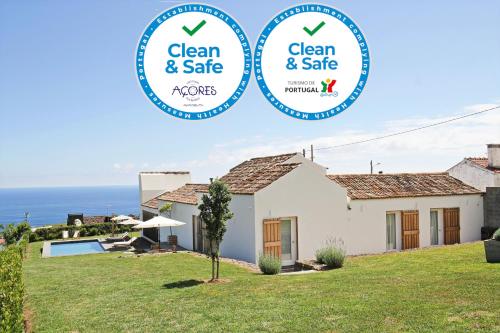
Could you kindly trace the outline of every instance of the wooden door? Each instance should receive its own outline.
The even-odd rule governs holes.
[[[267,254],[272,255],[276,257],[281,258],[281,223],[280,219],[268,219],[264,221],[263,225],[264,247],[264,253]]]
[[[460,243],[460,231],[459,212],[459,208],[449,208],[443,209],[444,231],[444,244],[446,245]]]
[[[403,250],[415,248],[419,248],[419,218],[418,211],[403,211],[401,220],[402,222],[402,248]]]

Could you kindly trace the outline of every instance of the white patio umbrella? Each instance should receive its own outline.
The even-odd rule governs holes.
[[[130,216],[123,215],[119,215],[117,216],[116,216],[110,219],[112,220],[110,221],[119,222],[127,220],[132,219]]]
[[[134,218],[129,218],[131,219],[125,220],[118,222],[118,224],[125,225],[137,225],[141,223],[142,223],[142,221],[133,219]]]
[[[112,225],[112,233],[113,237],[115,233],[115,224],[116,222],[120,222],[132,219],[130,216],[123,215],[119,215],[112,218],[111,217]]]
[[[172,232],[171,226],[172,227],[181,226],[186,224],[186,223],[161,216],[157,216],[149,220],[142,222],[132,228],[137,229],[158,228],[158,248],[160,248],[160,228],[163,227],[170,227],[171,234]]]

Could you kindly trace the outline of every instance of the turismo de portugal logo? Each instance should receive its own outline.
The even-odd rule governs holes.
[[[183,119],[196,120],[205,119],[221,114],[231,107],[242,95],[249,82],[252,65],[251,48],[247,37],[238,23],[222,10],[202,4],[184,4],[170,9],[155,18],[145,30],[139,42],[136,57],[136,69],[139,82],[149,100],[167,114]]]
[[[317,120],[329,118],[347,109],[360,95],[366,83],[370,65],[369,51],[364,35],[353,20],[335,8],[318,4],[305,4],[290,8],[276,15],[263,30],[257,42],[254,59],[254,71],[260,89],[271,104],[286,115],[305,120]]]

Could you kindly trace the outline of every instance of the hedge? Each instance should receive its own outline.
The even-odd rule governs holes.
[[[24,290],[24,286],[22,278],[22,264],[23,254],[26,252],[25,247],[27,244],[27,238],[23,237],[17,245],[11,245],[0,251],[0,332],[10,332],[15,333],[24,331],[23,304]]]
[[[63,230],[69,231],[69,235],[71,238],[76,230],[80,230],[79,237],[101,235],[108,234],[112,232],[112,223],[101,223],[99,224],[83,225],[79,227],[73,226],[60,226],[48,228],[39,228],[30,234],[29,242],[33,242],[47,240],[61,239]],[[115,224],[115,233],[129,232],[132,230],[130,225],[125,225]]]

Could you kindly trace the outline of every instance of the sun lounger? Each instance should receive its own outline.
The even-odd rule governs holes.
[[[128,240],[129,241],[115,242],[113,243],[113,247],[115,248],[119,247],[120,248],[124,247],[125,248],[131,247],[133,242],[137,240],[137,237],[134,237]]]
[[[126,232],[121,235],[119,235],[111,237],[106,238],[106,241],[111,242],[124,242],[129,240],[130,238],[128,232]]]
[[[73,238],[76,239],[74,238],[79,238],[80,236],[80,230],[75,230],[73,234]]]

